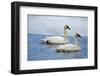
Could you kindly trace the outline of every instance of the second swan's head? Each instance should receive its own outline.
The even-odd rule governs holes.
[[[71,30],[69,26],[65,24],[64,27],[66,29],[67,29]]]
[[[75,33],[75,37],[80,37],[81,39],[81,35],[79,33]]]

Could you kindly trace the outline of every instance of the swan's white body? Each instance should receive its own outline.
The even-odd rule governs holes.
[[[48,37],[44,39],[42,39],[43,42],[47,42],[48,40],[48,43],[55,44],[64,44],[69,42],[67,39],[65,43],[64,37],[58,36],[51,36],[49,37]]]
[[[68,51],[78,51],[82,48],[75,46],[77,45],[71,44],[64,44],[66,45],[61,45],[55,50],[61,51],[59,52]]]
[[[69,42],[67,38],[67,29],[70,29],[69,26],[65,25],[64,28],[64,37],[60,36],[52,36],[45,38],[40,41],[42,41],[46,43],[55,44],[64,44]]]
[[[73,44],[68,44],[60,45],[56,50],[61,52],[66,51],[64,52],[71,51],[77,51],[81,50],[80,46],[79,46],[76,36]]]

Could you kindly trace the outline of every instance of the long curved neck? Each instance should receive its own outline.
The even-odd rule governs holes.
[[[78,42],[77,37],[74,37],[74,45],[77,45],[75,46],[80,47]]]
[[[64,40],[66,43],[67,39],[67,29],[64,28]]]

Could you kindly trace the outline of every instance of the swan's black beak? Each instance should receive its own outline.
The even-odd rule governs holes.
[[[76,37],[80,37],[81,39],[81,35],[78,33],[75,34]]]
[[[68,26],[67,25],[67,29],[71,30],[72,29]]]
[[[67,29],[71,30],[71,28],[67,25],[65,23],[65,29]]]

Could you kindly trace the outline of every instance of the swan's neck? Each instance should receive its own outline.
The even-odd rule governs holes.
[[[66,42],[67,38],[67,31],[64,27],[64,42]]]
[[[80,47],[78,41],[77,37],[74,37],[74,45],[77,45],[75,46]]]

